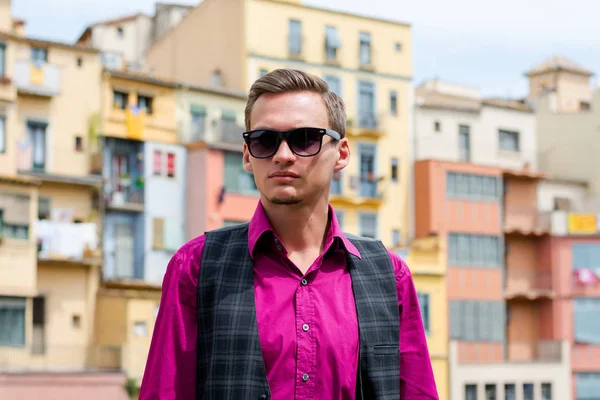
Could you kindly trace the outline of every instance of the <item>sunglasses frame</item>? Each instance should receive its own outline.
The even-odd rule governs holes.
[[[287,142],[290,149],[294,154],[300,157],[313,157],[319,154],[322,148],[323,137],[327,135],[337,141],[341,139],[341,135],[336,131],[330,129],[326,129],[310,127],[300,127],[285,131],[279,131],[271,129],[259,129],[248,131],[243,133],[243,138],[248,148],[248,150],[251,156],[258,159],[266,159],[274,156],[277,152],[283,140]],[[320,135],[319,147],[315,154],[308,155],[298,154],[289,144],[288,138],[295,132],[303,129],[318,130]],[[277,143],[274,152],[267,156],[257,157],[252,153],[250,143],[252,139],[251,135],[256,132],[272,132],[277,134]]]

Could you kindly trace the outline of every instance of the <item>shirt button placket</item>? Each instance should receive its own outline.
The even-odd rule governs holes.
[[[302,378],[303,382],[307,382],[308,381],[310,377],[309,378],[309,374],[305,373],[302,376]]]

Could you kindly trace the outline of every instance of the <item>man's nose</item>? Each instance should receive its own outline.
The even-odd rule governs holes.
[[[276,163],[288,163],[293,161],[296,159],[296,155],[292,152],[286,140],[282,140],[279,147],[277,151],[273,157],[273,161]]]

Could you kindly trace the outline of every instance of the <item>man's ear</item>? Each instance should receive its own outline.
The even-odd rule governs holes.
[[[337,146],[337,160],[335,165],[334,170],[337,171],[344,169],[349,163],[350,159],[350,150],[349,143],[347,138],[342,138],[339,142]]]
[[[253,172],[253,168],[251,163],[250,160],[250,156],[247,145],[245,142],[243,145],[243,165],[244,169],[248,172]]]

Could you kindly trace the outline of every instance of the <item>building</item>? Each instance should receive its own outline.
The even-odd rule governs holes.
[[[476,89],[438,81],[428,81],[415,90],[414,179],[415,237],[422,238],[434,235],[447,239],[447,286],[450,340],[449,357],[450,399],[501,398],[524,399],[569,398],[571,391],[571,348],[568,338],[548,328],[546,321],[552,313],[554,297],[557,291],[556,274],[545,259],[546,243],[551,233],[550,216],[538,213],[538,184],[543,176],[537,172],[536,119],[532,109],[523,102],[503,99],[484,99]]]
[[[418,293],[419,302],[424,325],[438,393],[440,399],[449,399],[448,330],[448,314],[446,281],[447,265],[447,252],[446,243],[443,237],[433,236],[414,240],[411,244],[407,256],[402,255],[409,265]]]
[[[177,117],[180,142],[185,144],[187,149],[187,213],[188,217],[187,236],[188,240],[201,235],[206,231],[225,226],[249,221],[257,206],[259,196],[252,174],[245,171],[242,164],[242,139],[241,134],[244,130],[244,111],[247,97],[244,93],[204,87],[191,86],[177,91]]]
[[[156,3],[154,16],[138,13],[118,18],[97,22],[87,27],[76,42],[77,45],[90,47],[101,50],[103,64],[108,68],[117,69],[125,69],[138,71],[143,68],[144,55],[146,51],[153,43],[159,39],[182,19],[193,6],[167,3]]]
[[[347,135],[353,156],[350,166],[334,178],[331,200],[346,231],[365,236],[381,238],[388,247],[396,247],[406,241],[408,230],[408,197],[409,163],[408,140],[412,92],[411,41],[410,25],[301,5],[300,1],[266,0],[205,0],[195,8],[177,25],[146,52],[146,68],[149,72],[192,84],[245,92],[257,78],[271,70],[283,67],[301,69],[324,78],[333,90],[345,99],[348,117]],[[270,20],[260,29],[253,29],[255,21]],[[216,38],[213,33],[223,26],[231,28]],[[202,54],[195,51],[201,42]]]
[[[141,380],[160,296],[160,287],[167,266],[173,254],[185,241],[186,152],[184,147],[177,144],[175,84],[137,73],[105,70],[102,82],[102,111],[94,135],[97,145],[93,161],[96,168],[104,177],[103,203],[106,209],[105,213],[103,281],[98,294],[96,344],[119,349],[122,368],[134,379]]]
[[[0,393],[7,398],[22,398],[34,396],[42,389],[48,396],[123,399],[126,394],[123,388],[125,377],[117,368],[103,363],[103,359],[110,354],[110,350],[93,344],[94,312],[101,264],[102,208],[98,200],[102,179],[90,171],[90,139],[88,135],[90,118],[100,109],[100,54],[95,50],[25,37],[24,21],[14,21],[11,17],[10,1],[2,1],[0,9],[0,311]]]

